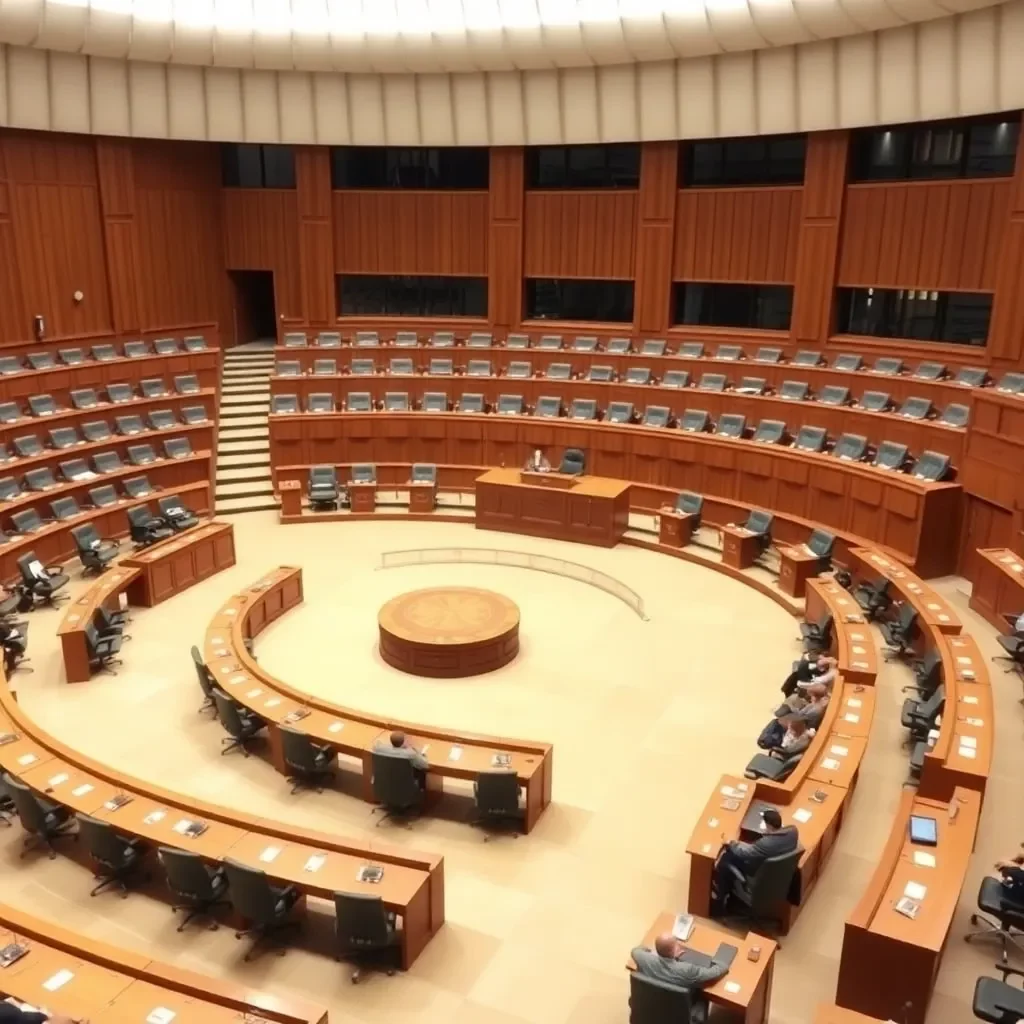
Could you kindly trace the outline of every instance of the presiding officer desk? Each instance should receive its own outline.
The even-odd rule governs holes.
[[[207,628],[203,658],[219,684],[233,699],[266,720],[271,763],[283,774],[291,774],[284,761],[279,726],[284,725],[307,734],[314,742],[331,747],[336,753],[359,760],[364,800],[373,801],[372,778],[372,751],[375,741],[400,729],[419,750],[428,743],[427,792],[441,790],[445,778],[473,781],[480,772],[492,770],[496,754],[511,754],[510,770],[514,770],[525,793],[525,832],[532,829],[551,800],[552,748],[550,744],[456,732],[382,718],[339,706],[294,689],[267,673],[247,651],[245,641],[256,636],[270,623],[303,601],[302,569],[281,566],[225,603]]]
[[[979,793],[957,788],[948,802],[927,799],[912,790],[904,790],[890,835],[868,887],[846,922],[839,971],[836,1002],[840,1005],[859,1012],[916,1024],[923,1024],[972,853],[978,826],[981,800]],[[937,822],[938,840],[934,847],[910,842],[909,823],[911,815],[931,817]],[[914,893],[918,906],[914,918],[895,910],[898,900]]]
[[[192,1024],[236,1024],[240,1019],[277,1024],[327,1024],[327,1011],[303,1000],[273,996],[251,988],[152,960],[143,954],[109,945],[7,906],[0,906],[0,948],[15,943],[27,951],[0,972],[0,995],[77,1020],[89,1018],[104,1024],[140,1024],[161,1010]]]
[[[970,607],[980,613],[1001,633],[1005,633],[1009,626],[1008,617],[1016,618],[1024,613],[1024,556],[1006,548],[996,549],[978,549],[979,562],[970,600]]]
[[[400,917],[400,945],[403,967],[409,967],[444,921],[443,858],[373,843],[373,847],[207,803],[134,778],[91,759],[47,734],[24,713],[6,684],[0,682],[0,734],[17,737],[0,745],[0,771],[12,774],[50,802],[105,821],[126,837],[141,840],[151,851],[161,844],[196,853],[212,864],[229,857],[265,872],[276,885],[294,885],[302,895],[294,912],[305,914],[307,897],[331,901],[336,891],[380,896],[386,908]],[[383,878],[376,884],[356,880],[358,870],[369,863],[384,866]],[[206,830],[194,837],[181,834],[182,822],[204,822]],[[326,857],[316,870],[304,869],[311,857],[318,854]],[[130,799],[115,810],[106,804],[118,794]],[[60,849],[75,856],[75,844]]]

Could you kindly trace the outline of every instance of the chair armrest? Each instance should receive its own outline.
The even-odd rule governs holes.
[[[300,894],[297,887],[293,884],[287,886],[281,891],[280,898],[286,900],[297,900]]]
[[[1014,968],[1000,962],[995,963],[995,969],[1001,973],[1003,982],[1006,982],[1008,977],[1011,975],[1024,978],[1024,970]]]

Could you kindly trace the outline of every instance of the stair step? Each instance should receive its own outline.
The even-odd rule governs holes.
[[[274,492],[269,476],[265,481],[230,481],[223,483],[218,483],[215,489],[215,500],[219,501],[222,498],[254,496],[259,497],[272,497]]]
[[[226,397],[251,396],[256,400],[264,398],[269,398],[270,394],[270,389],[269,382],[261,385],[249,383],[241,385],[228,386],[222,387],[221,392],[222,401]]]
[[[222,499],[215,504],[215,515],[222,515],[243,514],[248,512],[277,511],[279,507],[277,502],[270,502],[260,498],[243,498],[239,499]]]
[[[263,406],[252,403],[241,403],[233,404],[229,403],[221,406],[220,411],[220,419],[248,417],[259,423],[259,417],[269,416],[269,403]]]
[[[232,438],[220,440],[216,447],[218,457],[227,456],[256,456],[269,455],[269,439],[265,437],[261,438],[257,437],[250,440],[240,440]]]
[[[244,463],[232,466],[224,466],[218,461],[216,476],[216,483],[251,482],[271,482],[271,473],[269,459],[265,464],[248,465]]]
[[[269,427],[266,417],[252,417],[247,419],[243,417],[236,417],[227,421],[221,420],[219,424],[219,435],[229,431],[229,439],[234,441],[254,438],[266,439],[269,435]]]
[[[260,451],[246,453],[240,452],[226,452],[219,446],[217,452],[217,459],[218,475],[222,468],[261,468],[270,466],[270,457],[268,449]]]

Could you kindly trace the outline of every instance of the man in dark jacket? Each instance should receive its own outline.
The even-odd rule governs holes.
[[[49,1015],[45,1012],[35,1011],[26,1011],[8,1001],[0,1001],[0,1024],[89,1024],[85,1021],[79,1021],[63,1015]]]
[[[763,830],[761,835],[752,843],[735,840],[729,842],[721,851],[715,866],[712,887],[712,915],[721,914],[724,910],[727,897],[733,886],[734,870],[738,872],[746,879],[756,872],[764,860],[791,852],[799,846],[799,835],[796,825],[783,826],[781,816],[776,808],[768,808],[762,813]]]

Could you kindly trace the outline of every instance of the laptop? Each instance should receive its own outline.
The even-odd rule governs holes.
[[[713,962],[730,966],[738,952],[738,948],[729,944],[721,943],[713,957],[693,949],[689,949],[677,960],[681,962],[690,963],[700,967],[710,967]]]

